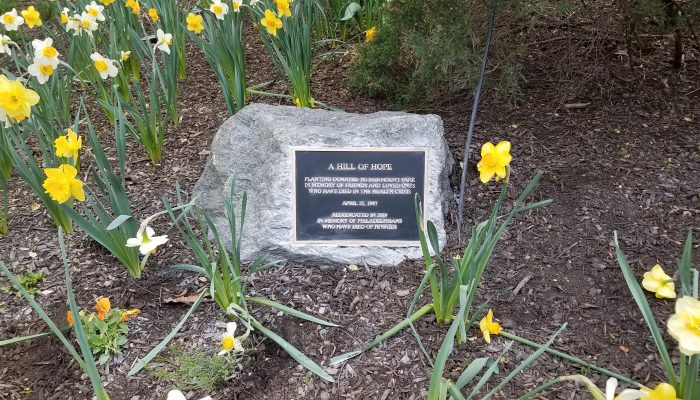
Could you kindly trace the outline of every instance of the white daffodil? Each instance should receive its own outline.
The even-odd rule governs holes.
[[[142,224],[137,232],[136,237],[128,239],[126,245],[128,247],[139,247],[140,252],[143,256],[155,252],[157,247],[168,242],[168,235],[156,236],[152,228],[146,224]]]
[[[53,38],[46,38],[44,41],[36,39],[32,41],[32,45],[34,49],[34,62],[43,65],[50,65],[54,69],[58,67],[59,61],[58,57],[59,53],[53,45]]]
[[[83,12],[79,18],[81,31],[84,31],[88,33],[88,35],[92,36],[92,32],[98,29],[98,25],[96,21],[92,17],[89,13]]]
[[[247,336],[248,332],[241,337],[236,337],[234,336],[237,325],[235,322],[228,322],[226,326],[227,330],[222,336],[221,345],[222,349],[217,355],[222,355],[227,354],[232,351],[236,352],[240,352],[245,351],[241,343],[243,339]]]
[[[632,389],[626,389],[622,391],[619,395],[615,396],[615,394],[618,384],[618,380],[612,377],[607,380],[606,384],[605,397],[606,400],[635,400],[643,398],[649,396],[648,394],[640,390]]]
[[[72,30],[74,31],[73,34],[74,36],[78,35],[82,32],[81,21],[81,16],[78,14],[74,14],[73,16],[69,18],[66,24],[65,28],[68,32]]]
[[[167,400],[187,400],[183,393],[181,391],[177,390],[172,390],[168,393],[167,398]],[[199,400],[212,400],[211,396],[207,396]]]
[[[155,47],[166,53],[171,54],[170,47],[169,47],[172,43],[172,34],[168,33],[164,33],[162,29],[157,29],[157,42]]]
[[[16,9],[14,8],[10,11],[9,11],[0,16],[0,21],[4,26],[5,30],[10,31],[17,31],[19,26],[24,25],[24,18],[18,15]]]
[[[105,80],[109,77],[114,77],[118,75],[118,70],[113,60],[108,59],[99,54],[98,52],[92,53],[90,57],[93,62],[95,68],[98,72],[103,80]]]
[[[130,57],[131,53],[131,51],[120,51],[120,53],[121,61],[124,62],[128,61]]]
[[[233,0],[232,4],[234,13],[235,12],[240,12],[240,8],[243,3],[243,1],[241,0]]]
[[[261,1],[259,0],[250,0],[250,6],[254,6]]]
[[[93,0],[90,4],[86,5],[85,9],[87,14],[87,17],[93,19],[93,21],[105,21],[105,18],[103,14],[104,6],[98,4]]]
[[[221,0],[213,0],[213,1],[210,7],[210,11],[215,15],[217,19],[222,20],[223,20],[226,14],[228,14],[228,5],[221,2]],[[234,3],[234,8],[236,8],[235,4],[235,0]]]
[[[36,77],[40,85],[47,82],[49,78],[54,72],[54,67],[50,64],[45,64],[41,61],[35,58],[33,63],[28,66],[27,70],[29,74]]]
[[[11,54],[10,42],[11,43],[12,43],[11,39],[8,35],[0,34],[0,54],[4,54],[5,53],[9,55]]]

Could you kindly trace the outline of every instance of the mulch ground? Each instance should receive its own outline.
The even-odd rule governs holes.
[[[661,54],[643,73],[625,67],[617,55],[601,61],[616,73],[606,79],[604,91],[595,84],[585,85],[565,103],[591,103],[575,109],[564,107],[556,87],[539,80],[537,71],[527,75],[524,104],[515,107],[497,102],[487,93],[481,109],[473,143],[508,139],[513,145],[511,202],[537,169],[545,172],[533,199],[554,199],[553,205],[518,217],[499,244],[483,278],[478,301],[496,294],[492,307],[506,330],[542,343],[566,321],[568,328],[555,342],[555,347],[653,386],[663,379],[660,360],[615,260],[612,244],[613,232],[618,230],[623,248],[639,276],[657,262],[673,272],[688,228],[700,228],[700,98],[698,60],[688,58],[685,70],[671,73]],[[340,329],[321,327],[261,309],[257,315],[282,336],[325,367],[334,355],[358,348],[402,319],[425,269],[421,261],[407,261],[394,268],[363,268],[352,272],[343,266],[320,268],[288,264],[257,274],[250,284],[253,292],[342,325]],[[151,260],[142,278],[134,280],[111,256],[80,232],[68,238],[75,292],[82,307],[91,308],[97,296],[110,296],[113,306],[142,309],[141,315],[130,321],[129,348],[101,370],[112,399],[162,399],[177,383],[159,381],[146,370],[129,379],[125,373],[172,329],[189,305],[165,302],[167,298],[190,294],[206,286],[195,274],[169,269],[169,265],[194,261],[192,254],[176,237]],[[247,343],[251,359],[234,379],[210,393],[214,399],[424,399],[431,370],[408,330],[370,351],[329,370],[337,382],[330,385],[309,374],[273,343],[255,335]],[[219,86],[197,49],[190,48],[188,71],[180,99],[181,123],[167,130],[163,163],[154,166],[133,142],[129,148],[128,188],[135,214],[140,219],[162,209],[161,196],[174,196],[176,182],[189,192],[205,166],[210,143],[227,114]],[[36,197],[16,177],[10,181],[10,231],[0,241],[0,257],[16,274],[30,269],[48,272],[38,299],[55,321],[64,321],[67,306],[55,228],[43,209],[31,210]],[[90,399],[90,383],[57,339],[44,339],[0,349],[0,399]],[[312,76],[314,97],[349,112],[367,113],[391,108],[386,102],[367,98],[349,88],[345,80],[352,55],[340,53],[322,62]],[[221,314],[213,303],[207,301],[189,320],[173,343],[216,352],[223,327]],[[0,338],[5,338],[45,331],[44,324],[23,300],[10,293],[0,295]],[[513,399],[553,377],[586,370],[546,355],[507,386],[497,398]],[[468,94],[462,99],[430,111],[443,117],[446,138],[457,161],[461,159],[471,102]],[[476,331],[470,331],[470,341],[455,348],[446,375],[453,376],[475,357],[496,356],[507,342],[498,336],[487,346]],[[285,91],[263,48],[250,31],[246,42],[249,77],[252,84],[274,80],[266,91]],[[470,180],[466,209],[468,225],[486,217],[499,187],[477,182],[474,161],[469,162]],[[415,324],[433,358],[447,329],[428,318]],[[564,385],[544,394],[541,399],[585,399],[582,389]],[[506,357],[500,377],[533,351],[516,344]],[[651,300],[652,307],[662,325],[673,309],[673,302]],[[459,254],[454,210],[447,216],[450,238],[447,251]],[[108,147],[111,128],[102,124],[101,134]],[[156,222],[157,232],[167,228],[166,218]],[[274,103],[277,99],[257,97],[252,101]],[[606,377],[591,375],[601,385]],[[208,393],[188,393],[196,399]]]

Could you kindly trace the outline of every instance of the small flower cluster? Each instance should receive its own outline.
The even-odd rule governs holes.
[[[78,170],[76,167],[80,149],[82,146],[82,140],[73,130],[68,129],[66,134],[57,138],[54,143],[56,156],[64,159],[68,159],[69,163],[62,163],[59,167],[53,168],[44,168],[46,178],[43,183],[43,187],[46,193],[55,201],[61,204],[73,198],[79,201],[85,201],[85,193],[83,187],[83,182],[77,178]]]
[[[127,309],[112,308],[109,298],[105,297],[101,297],[96,300],[94,308],[96,312],[88,312],[84,310],[79,311],[80,321],[85,331],[90,347],[99,358],[100,363],[105,363],[112,356],[119,353],[126,346],[127,342],[128,327],[126,323],[127,320],[140,314],[140,309]],[[72,313],[68,311],[66,316],[69,326],[73,327],[75,321]]]
[[[32,46],[34,49],[34,56],[33,63],[28,68],[29,74],[37,78],[39,84],[43,84],[47,82],[50,76],[52,75],[59,64],[59,53],[53,45],[53,38],[46,38],[44,41],[36,39],[32,41]]]
[[[85,6],[85,10],[80,14],[75,14],[71,17],[68,16],[70,11],[68,8],[64,8],[61,14],[61,20],[65,25],[66,31],[73,31],[74,36],[80,35],[84,32],[91,36],[97,30],[99,26],[98,22],[105,22],[105,17],[103,13],[104,9],[104,5],[99,5],[93,1],[91,3]]]
[[[31,29],[43,25],[39,11],[33,6],[29,6],[19,14],[15,8],[1,15],[0,16],[0,22],[6,31],[18,31],[19,27],[26,23],[27,27]]]

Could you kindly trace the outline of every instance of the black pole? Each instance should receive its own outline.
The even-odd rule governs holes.
[[[458,237],[461,242],[462,217],[464,210],[464,197],[466,182],[466,174],[473,131],[477,114],[480,97],[487,63],[490,44],[493,32],[495,16],[496,12],[497,0],[491,0],[491,9],[485,47],[482,62],[479,79],[474,99],[468,133],[464,150],[463,164],[460,185],[460,193],[458,203],[458,214],[457,218],[458,228]]]

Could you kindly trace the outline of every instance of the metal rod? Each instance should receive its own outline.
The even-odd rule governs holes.
[[[464,209],[464,197],[466,182],[466,174],[473,131],[476,119],[481,92],[487,63],[490,44],[493,32],[497,4],[497,0],[491,0],[491,11],[484,52],[479,79],[474,99],[469,127],[465,145],[460,186],[460,193],[458,203],[458,214],[457,218],[458,228],[458,238],[461,243],[462,220]]]

